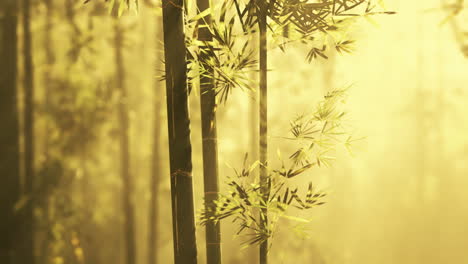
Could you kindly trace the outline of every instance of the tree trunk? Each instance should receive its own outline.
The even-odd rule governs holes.
[[[159,80],[156,79],[154,89],[154,99],[153,144],[153,148],[152,152],[153,156],[152,165],[152,172],[150,186],[150,194],[151,196],[149,204],[149,228],[148,251],[148,264],[154,264],[158,263],[158,237],[159,219],[158,208],[159,200],[158,198],[160,181],[161,177],[160,176],[162,172],[161,167],[161,127],[162,123],[161,112],[164,95]],[[160,50],[159,40],[162,34],[159,29],[159,25],[157,25],[156,42],[156,54],[155,63],[156,65],[160,63],[160,55],[159,48]]]
[[[51,70],[55,60],[53,50],[52,32],[53,26],[52,22],[53,12],[53,0],[45,0],[46,9],[44,38],[43,47],[45,54],[46,65],[43,79],[44,101],[46,111],[48,112],[50,105],[50,99],[51,90],[49,86],[52,86]],[[48,256],[50,233],[46,231],[49,229],[49,198],[47,197],[43,203],[44,219],[46,226],[44,229],[42,237],[38,243],[40,258],[37,260],[41,263],[46,263]],[[47,166],[50,157],[49,148],[50,143],[48,137],[43,137],[43,150],[44,158],[43,163]],[[50,128],[49,121],[45,123],[45,134],[49,136]],[[39,179],[42,181],[45,179]]]
[[[19,229],[18,223],[14,213],[14,205],[18,201],[20,188],[19,163],[19,125],[17,105],[17,87],[16,83],[17,69],[17,0],[1,0],[0,5],[0,56],[2,60],[0,75],[0,118],[2,126],[0,130],[0,173],[2,181],[0,185],[0,212],[1,216],[0,227],[0,263],[9,264],[18,263],[17,255],[19,255],[15,246]]]
[[[263,196],[266,198],[269,192],[268,177],[269,177],[267,167],[268,163],[268,137],[267,130],[268,120],[267,109],[268,111],[267,102],[267,11],[267,7],[265,2],[261,1],[259,3],[259,32],[260,36],[259,41],[259,55],[260,79],[259,83],[260,99],[260,105],[259,116],[260,120],[259,125],[259,160],[261,164],[260,171],[260,184]],[[268,264],[268,239],[265,239],[260,245],[259,255],[260,259],[260,264]],[[266,228],[268,224],[268,213],[266,208],[261,212],[262,218],[263,228]]]
[[[219,191],[218,166],[216,109],[216,95],[214,79],[214,70],[205,62],[211,58],[210,54],[206,52],[202,52],[201,57],[202,68],[206,71],[200,78],[200,99],[201,111],[202,133],[203,164],[204,178],[205,206],[213,208],[215,207],[214,201],[218,199]],[[221,236],[220,223],[208,222],[206,226],[206,250],[207,264],[220,264],[222,260],[221,257]],[[212,36],[210,30],[202,26],[211,24],[211,14],[200,19],[200,27],[198,31],[198,40],[205,42],[207,46],[201,48],[207,48],[212,40]],[[198,12],[202,12],[210,8],[209,0],[197,0]]]
[[[55,60],[53,50],[52,32],[53,26],[52,20],[53,14],[53,0],[45,0],[46,10],[45,21],[44,40],[43,44],[45,53],[46,67],[44,74],[44,80],[43,84],[44,88],[44,95],[45,107],[47,111],[51,103],[50,102],[49,98],[50,94],[50,87],[52,81],[51,74],[52,65],[54,64]],[[49,141],[48,137],[44,137],[44,159],[47,161],[49,157]],[[47,122],[45,129],[47,134],[49,134],[49,125]]]
[[[116,81],[117,88],[120,94],[120,98],[118,106],[119,132],[120,156],[120,173],[122,178],[123,188],[122,192],[124,211],[124,230],[126,259],[126,264],[136,264],[135,229],[134,209],[132,201],[133,189],[133,184],[130,173],[129,150],[129,129],[128,106],[128,98],[125,86],[125,74],[122,50],[123,46],[123,33],[117,18],[114,22],[115,38],[115,55],[117,71],[117,83]]]
[[[183,0],[162,0],[163,12],[164,49],[165,53],[165,69],[167,104],[169,145],[172,211],[174,252],[175,264],[197,264],[197,253],[195,231],[193,198],[192,177],[192,166],[190,132],[190,123],[188,105],[187,66],[184,27],[184,4]]]
[[[25,170],[24,189],[24,195],[30,198],[22,212],[22,218],[24,231],[21,247],[23,263],[34,264],[34,217],[33,213],[34,207],[33,186],[34,176],[34,143],[33,139],[34,135],[34,83],[31,40],[30,17],[30,0],[23,0],[22,12],[23,18],[23,35],[24,37],[23,48],[24,85],[24,166]]]

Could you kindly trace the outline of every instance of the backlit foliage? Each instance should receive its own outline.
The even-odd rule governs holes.
[[[249,77],[254,68],[257,64],[255,57],[255,51],[252,47],[249,37],[243,34],[235,27],[238,19],[235,15],[229,14],[227,7],[224,3],[207,10],[188,20],[186,24],[187,35],[187,46],[189,57],[189,74],[190,80],[196,80],[203,76],[211,79],[214,81],[217,97],[220,102],[226,102],[230,93],[236,88],[244,90],[253,90],[252,82]],[[207,14],[211,14],[211,24],[202,26],[209,30],[212,37],[212,41],[201,41],[196,38],[200,27],[199,20],[204,20]],[[214,70],[214,74],[209,73],[209,69]]]
[[[269,19],[268,27],[278,47],[284,49],[287,44],[297,42],[306,45],[310,50],[306,57],[306,61],[310,62],[314,59],[320,57],[327,59],[326,53],[334,49],[340,52],[344,51],[349,52],[350,50],[349,45],[353,43],[347,35],[350,24],[358,18],[364,18],[368,19],[372,16],[380,14],[391,14],[395,13],[383,10],[381,1],[359,0],[332,0],[312,1],[290,0],[252,1],[242,2],[242,0],[231,0],[236,9],[243,29],[247,32],[256,25],[260,5],[267,5],[267,15]],[[328,43],[328,38],[332,39],[331,43]]]
[[[214,79],[219,101],[225,102],[234,88],[253,90],[249,75],[253,68],[257,67],[255,47],[256,43],[252,43],[251,36],[257,32],[259,4],[264,4],[268,6],[268,24],[269,32],[272,38],[271,42],[274,47],[278,47],[284,51],[288,44],[298,43],[306,46],[309,50],[305,57],[308,62],[320,57],[328,60],[328,53],[335,50],[341,53],[352,53],[354,41],[347,36],[350,27],[357,18],[372,19],[369,17],[380,14],[391,14],[395,12],[381,11],[381,1],[358,0],[336,1],[317,1],[313,3],[309,1],[286,0],[276,1],[255,1],[227,0],[218,6],[203,12],[192,18],[187,20],[186,27],[187,44],[190,62],[189,67],[189,80],[196,80],[202,75]],[[207,14],[211,14],[212,23],[203,26],[208,28],[214,39],[208,43],[196,40],[196,35],[198,31],[199,21],[205,18]],[[207,58],[204,64],[215,70],[215,74],[206,75],[204,69],[200,71],[198,62],[203,58]],[[206,53],[210,56],[200,56]]]
[[[313,167],[322,165],[329,166],[334,158],[330,155],[337,146],[350,145],[352,141],[348,131],[343,124],[345,113],[342,109],[346,90],[333,90],[326,95],[322,101],[318,103],[311,113],[299,116],[290,123],[290,136],[283,139],[297,143],[297,150],[285,160],[280,157],[282,165],[279,169],[262,164],[257,161],[252,164],[247,164],[247,154],[245,157],[243,166],[241,170],[234,169],[235,177],[229,178],[227,193],[221,194],[220,199],[215,202],[215,206],[207,206],[200,212],[200,222],[203,226],[210,221],[216,222],[231,217],[238,225],[237,234],[245,237],[243,244],[247,246],[261,243],[274,235],[278,228],[282,226],[279,221],[283,219],[301,223],[308,223],[307,219],[296,216],[292,208],[301,211],[311,209],[324,203],[323,199],[327,194],[314,188],[311,181],[308,186],[298,187],[290,183],[290,179],[305,174]],[[260,166],[266,166],[269,172],[268,185],[270,190],[265,194],[261,189],[258,179],[252,179],[253,171],[259,169]],[[269,216],[264,214],[266,208]]]

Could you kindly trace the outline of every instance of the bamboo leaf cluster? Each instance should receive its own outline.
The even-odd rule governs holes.
[[[302,196],[299,192],[299,188],[291,188],[287,186],[287,182],[283,179],[278,177],[271,177],[268,182],[271,191],[265,196],[262,192],[259,183],[249,183],[248,174],[237,173],[235,178],[232,178],[228,183],[229,190],[227,194],[221,195],[219,199],[215,202],[216,207],[207,207],[200,215],[200,223],[205,226],[209,221],[217,222],[227,218],[234,218],[231,220],[239,225],[236,234],[244,237],[243,245],[248,246],[261,243],[271,237],[272,237],[278,225],[279,219],[286,219],[298,222],[308,222],[308,220],[291,215],[288,209],[293,208],[301,210],[307,210],[325,203],[321,200],[326,194],[315,189],[310,181],[306,192]],[[243,171],[252,171],[256,165],[254,164],[248,168],[244,168]],[[262,212],[262,209],[268,208],[268,217]]]
[[[237,29],[238,18],[229,11],[229,7],[226,2],[207,10],[188,20],[186,24],[187,36],[193,35],[193,38],[187,37],[187,46],[189,61],[188,65],[190,81],[192,82],[198,79],[205,79],[209,81],[214,81],[215,88],[218,101],[225,103],[234,89],[240,89],[246,91],[250,91],[254,90],[250,75],[257,63],[255,55],[255,51],[250,44],[250,40],[248,35]],[[212,37],[212,40],[198,40],[197,35],[199,27],[202,27],[209,31]],[[204,19],[209,13],[211,16],[211,23],[205,23],[201,26],[198,23],[200,19]]]
[[[255,27],[258,20],[260,5],[266,6],[268,20],[268,28],[272,36],[275,43],[280,49],[284,50],[288,44],[295,43],[300,43],[306,45],[309,50],[305,60],[309,62],[320,57],[324,59],[328,59],[327,53],[335,49],[339,52],[352,52],[350,46],[354,41],[346,35],[349,30],[349,26],[358,18],[369,18],[374,15],[385,14],[394,14],[394,12],[384,10],[382,1],[362,0],[322,0],[316,1],[290,0],[251,1],[243,2],[240,0],[232,0],[238,15],[240,22],[245,33],[250,32]],[[328,38],[333,39],[329,44]]]
[[[347,127],[343,124],[346,114],[342,109],[347,89],[330,91],[323,98],[308,115],[301,115],[290,122],[290,136],[281,138],[297,145],[297,150],[290,155],[288,159],[283,160],[280,153],[281,167],[277,168],[263,164],[258,161],[248,164],[248,155],[245,156],[243,166],[241,170],[234,169],[235,177],[228,178],[228,191],[220,196],[213,207],[206,206],[199,214],[200,225],[205,225],[210,222],[216,222],[229,218],[238,224],[237,235],[244,237],[242,244],[248,246],[261,243],[268,240],[282,226],[280,220],[287,220],[298,223],[308,223],[307,219],[296,216],[291,210],[303,211],[312,209],[325,203],[324,198],[327,193],[317,190],[310,181],[306,190],[299,190],[302,188],[293,185],[290,179],[303,175],[315,166],[329,166],[333,158],[329,153],[339,145],[353,142]],[[269,174],[267,181],[268,193],[264,193],[258,180],[251,175],[262,166],[267,167]],[[263,213],[268,211],[268,217]]]

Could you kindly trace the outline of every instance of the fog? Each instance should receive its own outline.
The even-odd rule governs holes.
[[[287,139],[292,119],[302,114],[313,112],[330,92],[345,89],[346,95],[338,101],[345,114],[341,122],[353,140],[349,149],[341,144],[326,150],[326,160],[287,181],[304,193],[309,183],[326,194],[322,204],[307,210],[288,209],[288,213],[301,220],[280,217],[268,242],[268,263],[273,264],[413,264],[468,263],[468,194],[465,190],[468,183],[468,62],[466,53],[468,22],[466,8],[454,17],[440,0],[414,1],[387,0],[378,8],[393,13],[367,16],[355,22],[342,34],[354,40],[350,52],[329,51],[327,60],[319,56],[309,63],[305,58],[311,47],[293,43],[283,51],[273,42],[268,43],[268,166],[280,168],[297,147]],[[0,164],[7,164],[16,153],[19,172],[0,165],[0,174],[19,176],[5,177],[2,199],[12,198],[13,217],[6,210],[1,229],[18,240],[15,254],[33,256],[28,260],[3,258],[7,264],[93,264],[196,263],[174,262],[173,228],[175,228],[171,200],[170,144],[184,141],[177,136],[173,142],[168,135],[168,113],[164,62],[168,44],[163,41],[163,29],[160,3],[149,0],[123,9],[121,17],[113,18],[105,1],[41,1],[19,4],[19,10],[30,4],[30,34],[24,30],[24,13],[18,13],[15,99],[8,101],[10,93],[0,94],[0,104],[16,103],[17,123],[0,120],[2,135],[16,135],[17,149],[13,151],[6,136],[0,141]],[[257,63],[247,75],[253,89],[234,88],[225,103],[218,100],[215,108],[217,123],[217,151],[220,193],[229,195],[229,183],[243,167],[244,158],[249,165],[259,159],[259,72]],[[194,220],[198,263],[207,263],[205,227],[202,223],[205,196],[203,162],[202,113],[200,102],[200,80],[189,73],[191,91],[188,98],[191,148],[194,215],[183,215]],[[228,218],[220,221],[222,263],[258,263],[258,244],[244,246],[245,237],[236,235],[239,225]],[[31,39],[33,98],[29,103],[27,45],[24,38],[29,35]],[[0,48],[7,59],[10,35],[2,34]],[[188,18],[196,14],[196,1],[186,1]],[[259,36],[243,36],[239,33],[235,42],[248,41],[256,44]],[[28,153],[32,153],[33,179],[28,176]],[[8,74],[3,73],[1,89],[6,90],[14,84],[6,82]],[[34,118],[33,130],[28,130],[28,111]],[[24,221],[22,210],[32,212],[32,217]],[[33,222],[31,230],[16,225]],[[251,175],[254,183],[259,174],[256,169]],[[8,23],[2,22],[2,31],[7,33]],[[5,194],[17,186],[18,194]],[[5,59],[4,72],[12,66]],[[0,118],[10,118],[6,109]],[[24,241],[33,241],[29,249]],[[250,44],[254,53],[259,49]],[[3,246],[1,252],[11,252]],[[34,187],[28,189],[30,179]]]

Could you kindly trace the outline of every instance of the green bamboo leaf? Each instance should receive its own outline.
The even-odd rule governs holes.
[[[308,223],[311,221],[309,220],[304,218],[298,217],[287,215],[281,215],[281,217],[297,222],[304,223]]]

